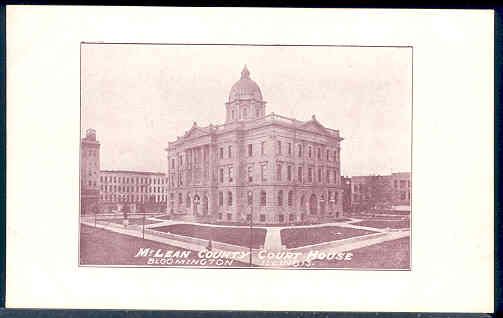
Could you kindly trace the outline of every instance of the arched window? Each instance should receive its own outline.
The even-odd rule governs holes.
[[[243,111],[243,119],[247,119],[247,108],[244,108]]]
[[[278,202],[278,206],[282,206],[283,204],[283,190],[279,190],[278,193],[278,198],[277,196]]]
[[[233,198],[232,193],[231,191],[228,191],[227,196],[227,204],[228,206],[232,206],[233,202]]]
[[[293,204],[293,191],[289,191],[288,194],[288,199],[287,197],[288,202],[288,206],[292,206]]]
[[[261,206],[266,206],[267,202],[267,196],[265,191],[261,191],[260,194],[260,200]]]

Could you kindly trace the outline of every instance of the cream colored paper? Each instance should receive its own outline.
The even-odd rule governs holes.
[[[491,312],[493,304],[493,11],[263,9],[66,7],[11,6],[7,10],[7,307],[59,308],[183,309],[397,311],[468,311]],[[183,43],[368,45],[413,46],[413,165],[412,270],[408,272],[321,270],[220,270],[153,268],[78,268],[78,179],[80,79],[80,45],[81,41]]]

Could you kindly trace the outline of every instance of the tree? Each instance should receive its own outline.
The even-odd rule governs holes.
[[[391,181],[389,177],[377,175],[372,175],[374,176],[369,176],[367,181],[364,187],[364,207],[367,209],[375,209],[379,206],[385,206],[390,204],[392,200],[392,194]]]

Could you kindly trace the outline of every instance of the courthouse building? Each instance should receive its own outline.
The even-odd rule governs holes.
[[[332,220],[343,215],[342,202],[343,186],[340,181],[340,131],[325,127],[313,116],[308,122],[273,114],[266,115],[266,105],[259,87],[250,77],[250,73],[246,67],[241,71],[241,79],[232,86],[225,106],[226,120],[224,124],[201,127],[195,123],[184,135],[169,143],[167,148],[168,168],[168,211],[176,218],[207,222],[247,222],[253,217],[253,223],[289,223]]]

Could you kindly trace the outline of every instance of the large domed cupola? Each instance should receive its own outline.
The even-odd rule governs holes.
[[[265,116],[265,103],[263,100],[261,91],[257,83],[251,80],[249,71],[246,64],[241,72],[241,78],[232,87],[229,94],[229,98],[226,104],[227,114],[226,122],[228,122],[255,119]]]

